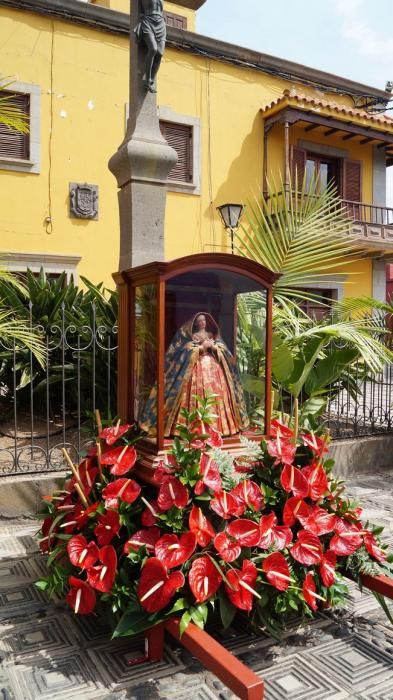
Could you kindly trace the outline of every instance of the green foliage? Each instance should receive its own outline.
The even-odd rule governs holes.
[[[0,297],[4,311],[11,323],[40,329],[48,350],[48,379],[46,369],[35,357],[30,364],[30,346],[24,342],[17,348],[16,365],[16,380],[19,407],[28,406],[31,382],[37,397],[44,395],[49,385],[51,418],[58,416],[61,410],[63,377],[67,388],[67,412],[77,411],[77,394],[75,387],[80,372],[80,409],[83,417],[92,411],[91,397],[94,371],[95,375],[95,389],[97,397],[110,396],[109,414],[115,415],[116,387],[116,363],[112,352],[111,372],[108,377],[108,346],[116,347],[117,301],[117,292],[105,290],[102,284],[94,285],[82,277],[86,290],[75,285],[72,279],[66,284],[65,272],[56,280],[48,278],[42,268],[38,277],[27,270],[25,287],[12,286],[0,278]],[[0,355],[0,381],[7,387],[11,399],[13,383],[13,359],[11,351],[1,350]],[[62,338],[65,346],[63,353]],[[108,408],[104,405],[102,411]]]

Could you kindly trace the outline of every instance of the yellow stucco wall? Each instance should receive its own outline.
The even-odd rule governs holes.
[[[111,275],[118,263],[119,233],[116,181],[107,168],[107,161],[122,141],[125,127],[125,107],[128,97],[128,43],[126,37],[97,31],[78,25],[30,13],[18,12],[2,7],[0,13],[1,72],[19,81],[39,85],[41,92],[41,171],[38,175],[17,173],[0,169],[0,250],[81,256],[78,272],[96,282],[103,280],[107,285],[112,284]],[[216,250],[229,242],[216,213],[216,206],[228,200],[246,201],[258,193],[262,187],[263,149],[263,121],[260,109],[281,95],[289,83],[279,78],[179,51],[167,49],[159,76],[158,104],[178,113],[201,119],[201,195],[170,192],[168,196],[165,233],[166,259],[197,252]],[[70,182],[87,182],[99,185],[99,221],[84,221],[70,218],[68,214],[68,190]],[[364,158],[364,199],[371,201],[371,148],[358,146],[349,141],[346,146],[354,158]],[[276,126],[269,137],[269,165],[276,169],[283,166],[283,141]],[[51,202],[52,227],[46,232],[45,219],[49,214]],[[362,269],[370,278],[370,265],[367,261]],[[298,135],[295,127],[290,133],[294,144]],[[301,87],[302,92],[314,95],[313,89]],[[176,11],[176,7],[167,2],[167,9]],[[119,7],[122,0],[113,0]]]

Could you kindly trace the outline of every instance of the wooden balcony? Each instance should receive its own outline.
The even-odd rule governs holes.
[[[367,247],[377,247],[378,249],[393,248],[393,208],[372,205],[361,202],[356,202],[343,200],[344,209],[349,218],[353,220],[352,234],[359,242]]]

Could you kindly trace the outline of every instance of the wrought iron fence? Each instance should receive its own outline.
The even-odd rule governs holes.
[[[332,388],[327,412],[324,418],[325,425],[330,429],[333,439],[356,438],[393,432],[393,365],[387,365],[382,372],[366,379],[361,378],[361,368],[353,373],[351,379],[346,383],[342,384],[339,392]]]
[[[116,413],[117,359],[117,327],[97,324],[94,304],[92,304],[91,323],[82,325],[67,325],[65,311],[62,306],[60,323],[36,327],[44,339],[47,355],[45,367],[41,368],[28,348],[0,341],[0,477],[28,473],[39,473],[60,470],[65,467],[61,449],[66,447],[76,462],[94,442],[94,410],[99,409],[104,419],[112,419]],[[348,382],[331,388],[327,411],[323,417],[324,424],[329,428],[334,439],[356,438],[393,432],[393,366],[386,366],[379,375],[363,378],[361,365],[358,371],[352,372]]]
[[[15,343],[7,344],[0,341],[0,476],[53,471],[65,467],[61,448],[66,447],[76,462],[93,442],[94,428],[94,411],[99,409],[104,419],[113,417],[116,412],[117,352],[117,326],[98,325],[95,304],[91,304],[90,324],[67,325],[67,317],[64,305],[60,308],[60,322],[49,325],[33,326],[32,313],[30,307],[30,327],[35,329],[42,337],[46,348],[46,364],[41,368],[30,349]]]

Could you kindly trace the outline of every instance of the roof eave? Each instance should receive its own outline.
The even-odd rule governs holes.
[[[274,72],[286,80],[305,80],[318,86],[325,85],[346,94],[363,95],[382,102],[391,100],[391,93],[326,72],[283,59],[191,32],[168,27],[168,47],[212,58],[221,61],[264,72]],[[52,16],[68,21],[86,25],[96,30],[128,35],[130,27],[129,15],[102,7],[74,0],[53,0],[0,0],[0,6]],[[195,3],[197,7],[202,5],[204,0],[184,0],[184,6]]]

